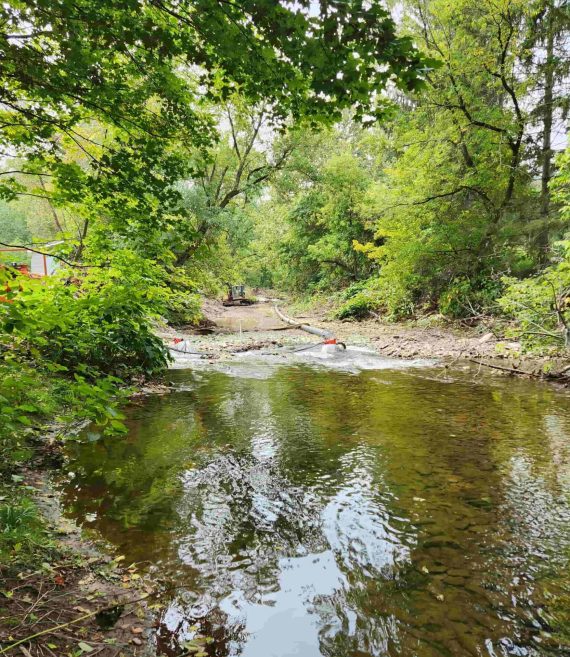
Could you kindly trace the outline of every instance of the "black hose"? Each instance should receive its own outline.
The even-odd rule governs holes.
[[[180,353],[192,355],[206,356],[210,356],[212,354],[203,353],[205,352],[192,351],[177,349],[178,348],[168,346],[168,349]]]
[[[308,346],[305,346],[300,348],[289,350],[289,353],[294,353],[304,351],[321,346],[324,343],[316,343]]]

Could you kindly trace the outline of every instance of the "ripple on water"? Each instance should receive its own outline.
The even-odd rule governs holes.
[[[68,446],[69,471],[76,473],[60,482],[69,514],[95,528],[132,561],[147,561],[154,575],[178,588],[166,595],[155,642],[164,654],[179,654],[179,645],[199,632],[214,639],[207,649],[210,656],[287,657],[406,657],[542,655],[559,654],[570,645],[570,449],[568,396],[533,382],[440,381],[430,369],[374,369],[343,367],[277,367],[270,355],[261,363],[246,355],[223,368],[172,372],[178,393],[147,398],[143,407],[129,409],[128,436]]]

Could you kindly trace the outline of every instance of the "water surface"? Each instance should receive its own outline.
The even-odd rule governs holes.
[[[570,402],[567,394],[537,383],[502,378],[477,380],[465,375],[451,381],[432,370],[333,371],[302,366],[275,366],[256,377],[254,368],[231,372],[178,370],[171,375],[179,391],[151,398],[129,409],[129,435],[69,446],[67,474],[61,484],[69,514],[113,543],[129,562],[144,562],[152,575],[168,589],[156,641],[165,654],[177,654],[177,647],[198,632],[215,638],[208,647],[209,655],[255,657],[420,657],[480,655],[558,655],[570,653]]]

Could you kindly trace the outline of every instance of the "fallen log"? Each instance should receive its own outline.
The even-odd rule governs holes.
[[[473,363],[483,366],[502,371],[512,374],[523,375],[530,376],[528,377],[542,378],[541,376],[535,373],[517,369],[488,363],[474,359],[469,358],[468,360]]]
[[[549,380],[554,381],[569,378],[570,370],[570,366],[563,368],[560,372],[542,373],[537,373],[493,364],[469,358],[468,360],[473,363],[484,366],[511,374],[521,375],[544,380]]]

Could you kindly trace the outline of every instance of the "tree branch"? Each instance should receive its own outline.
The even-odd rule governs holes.
[[[475,193],[485,200],[488,204],[493,205],[493,203],[489,196],[483,191],[471,186],[461,185],[457,189],[428,197],[421,200],[408,203],[400,203],[389,206],[382,210],[382,214],[390,210],[400,207],[418,206],[426,204],[438,199],[454,196],[462,192],[469,191]]]
[[[62,262],[71,267],[80,268],[103,268],[107,265],[89,265],[81,264],[76,262],[72,262],[61,256],[51,253],[38,250],[30,247],[26,245],[16,244],[11,244],[0,242],[0,245],[5,247],[17,249],[21,249],[35,253],[45,256],[54,258]]]

